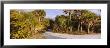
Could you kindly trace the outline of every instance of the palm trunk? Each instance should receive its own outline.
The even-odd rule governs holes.
[[[69,12],[70,18],[70,32],[72,32],[72,28],[71,21],[71,12]]]
[[[81,33],[82,31],[82,21],[81,23]]]
[[[79,33],[80,24],[78,26],[78,31]]]
[[[90,29],[90,22],[88,25],[88,32],[86,33],[90,33],[89,27]]]
[[[92,24],[91,32],[94,32],[94,29]]]
[[[70,32],[72,32],[72,25],[70,28]]]

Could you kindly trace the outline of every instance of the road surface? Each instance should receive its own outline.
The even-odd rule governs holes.
[[[87,35],[89,34],[83,35],[75,35],[65,34],[57,33],[49,32],[45,32],[44,35],[47,39],[100,39],[101,38],[101,34],[91,34]]]

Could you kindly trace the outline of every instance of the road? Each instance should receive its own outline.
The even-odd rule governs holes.
[[[45,32],[44,35],[47,39],[100,39],[101,38],[101,34],[91,34],[87,35],[89,34],[83,35],[75,35],[65,34],[57,33],[49,32]]]

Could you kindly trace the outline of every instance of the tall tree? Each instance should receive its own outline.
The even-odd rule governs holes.
[[[46,12],[45,11],[41,9],[42,10],[36,10],[32,11],[33,15],[37,17],[39,21],[43,21],[41,20],[46,16]]]
[[[90,29],[93,25],[93,23],[97,15],[95,13],[88,11],[87,11],[82,14],[85,20],[85,23],[87,23],[87,31],[89,34],[90,30]]]
[[[72,32],[72,26],[71,22],[72,24],[71,20],[73,13],[74,15],[74,10],[70,10],[66,9],[65,11],[64,9],[64,13],[68,15],[70,17],[68,23],[70,24],[70,28],[69,26],[70,29],[70,32]]]

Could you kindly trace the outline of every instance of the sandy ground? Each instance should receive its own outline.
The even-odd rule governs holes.
[[[45,32],[44,35],[47,39],[100,39],[101,38],[101,34],[92,34],[80,35],[73,35],[67,34],[55,33],[49,32]]]

